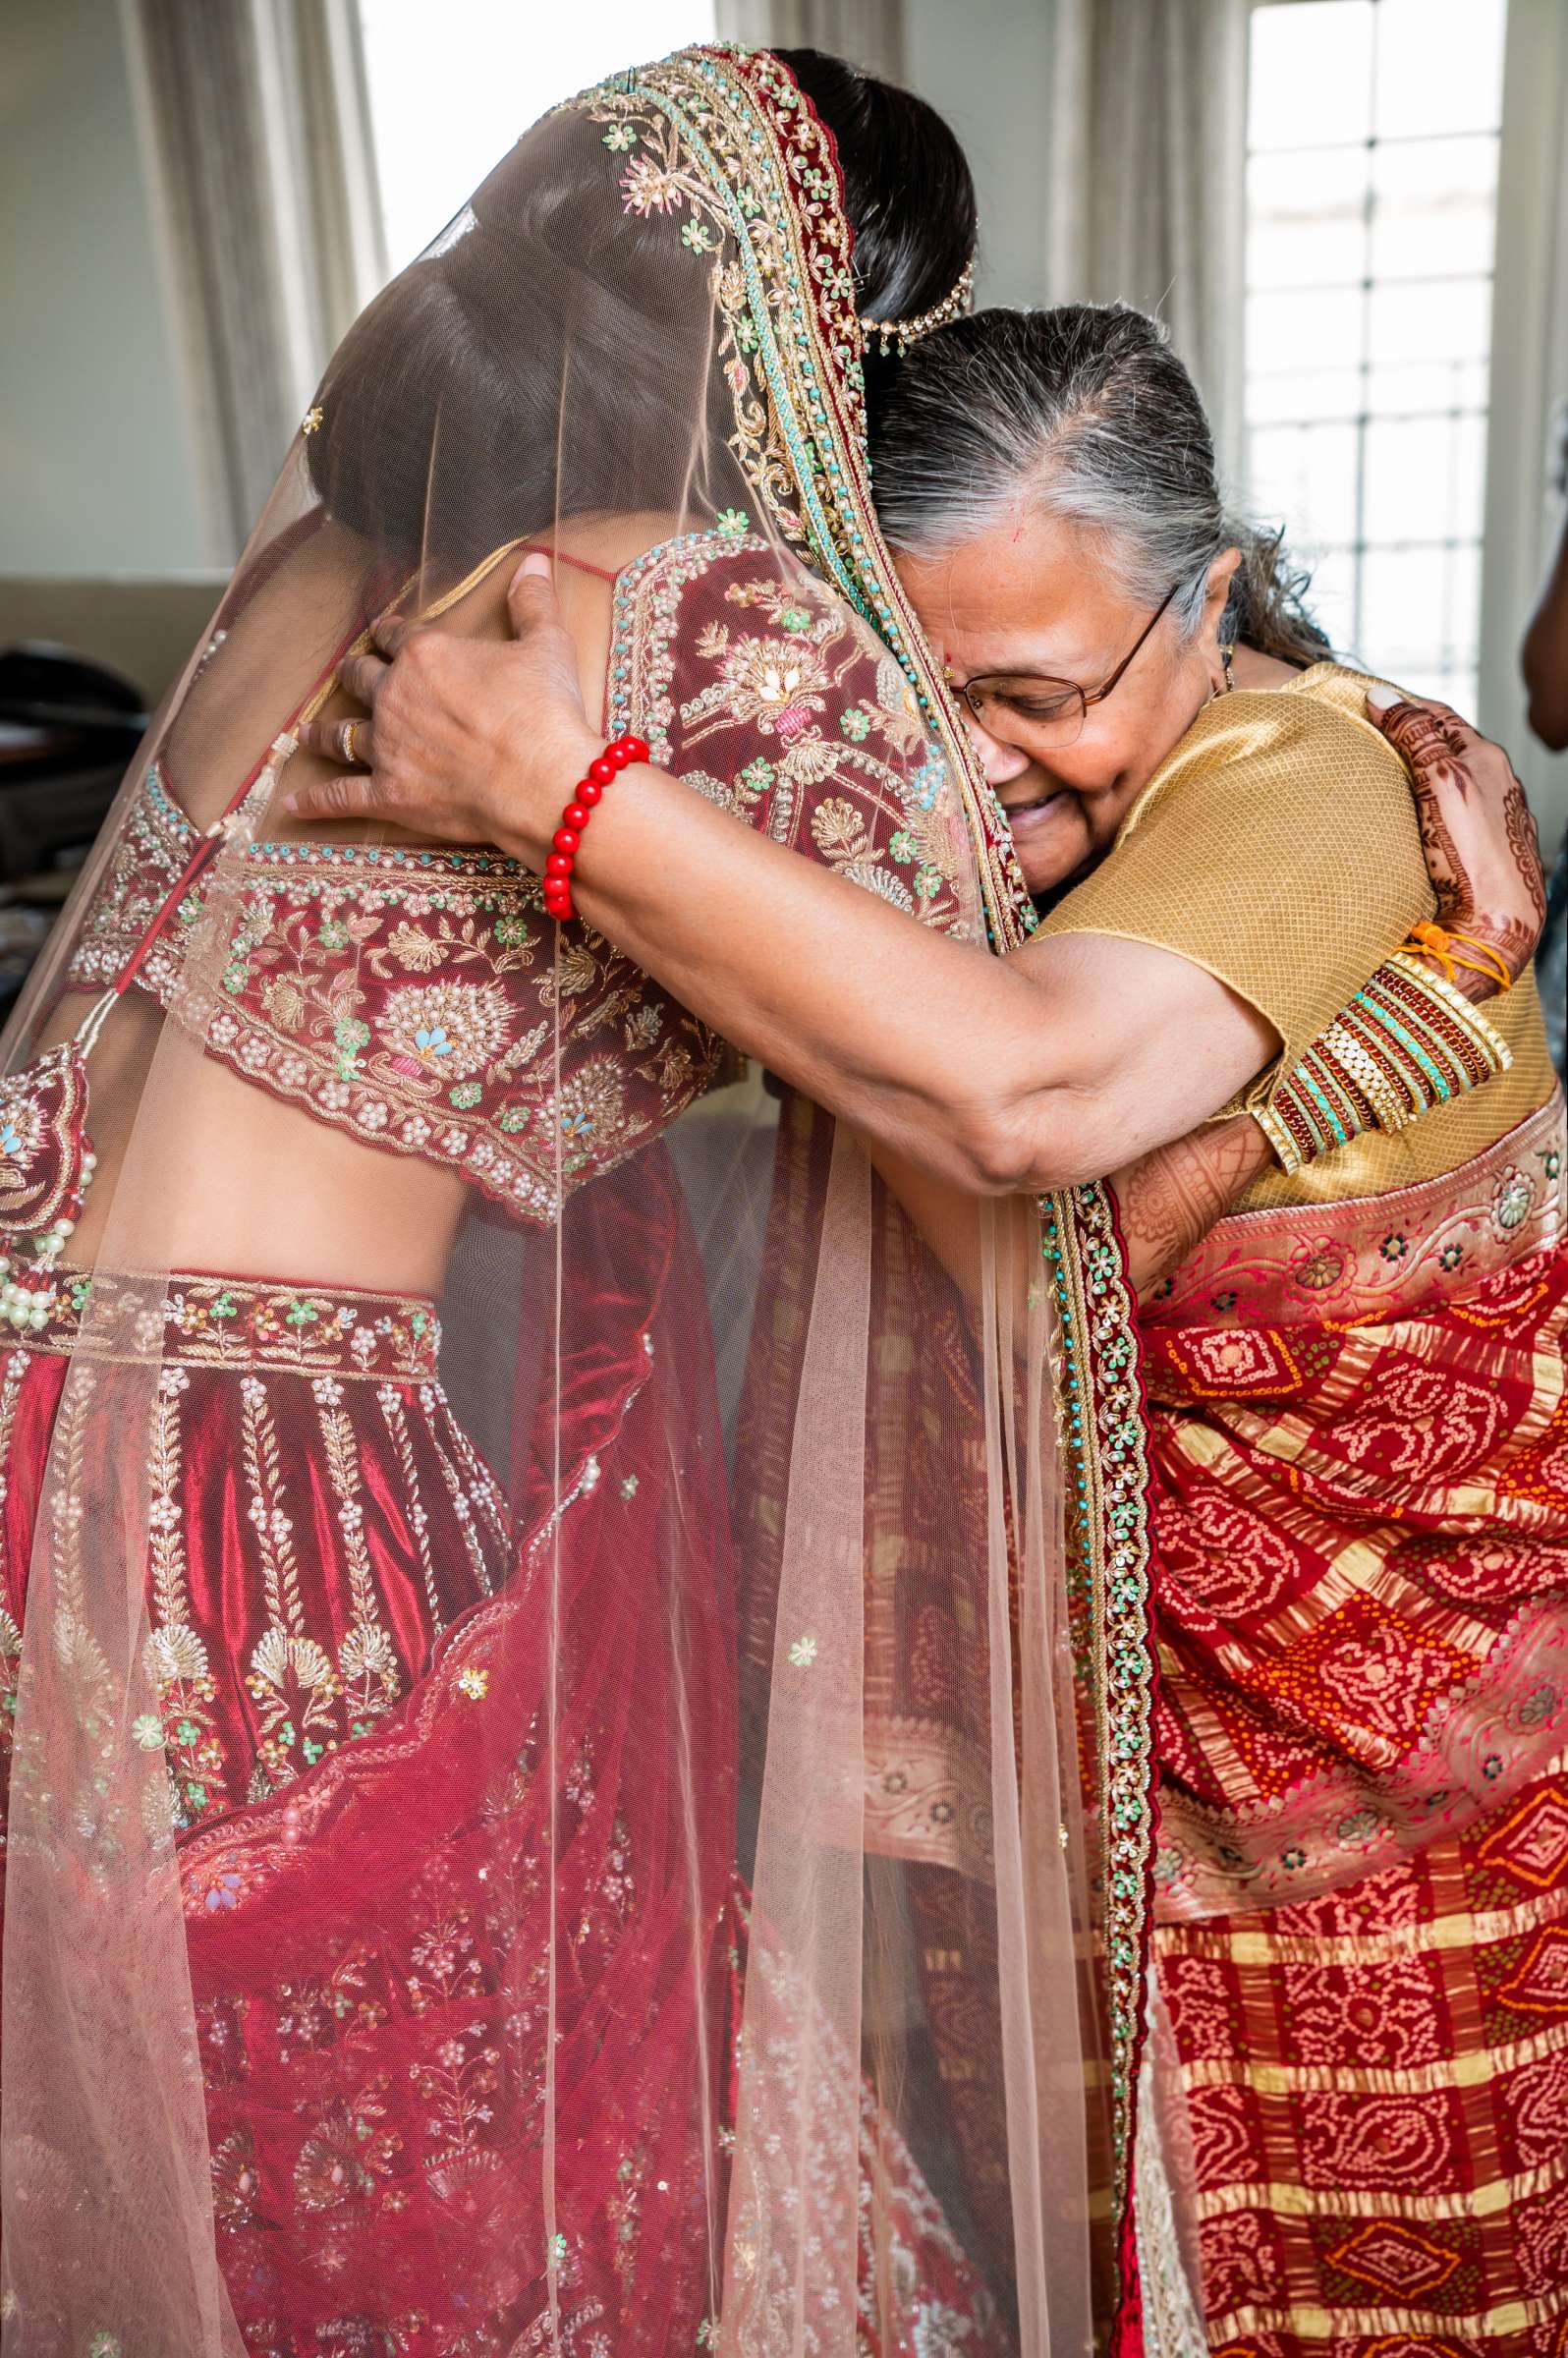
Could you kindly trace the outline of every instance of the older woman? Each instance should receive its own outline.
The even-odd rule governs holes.
[[[1034,891],[1053,896],[1039,931],[1002,962],[916,926],[919,844],[858,837],[826,855],[867,892],[727,821],[744,782],[708,780],[701,801],[655,769],[606,794],[570,881],[585,918],[748,1051],[853,1121],[934,1236],[947,1190],[1062,1189],[1230,1113],[1224,1185],[1241,1203],[1159,1286],[1143,1319],[1157,1570],[1150,1620],[1163,1679],[1150,1736],[1160,1800],[1155,1949],[1173,2030],[1142,2183],[1174,2169],[1210,2345],[1366,2352],[1395,2333],[1525,2358],[1568,2320],[1560,2155],[1568,2040],[1556,1963],[1568,1916],[1568,1843],[1560,1839],[1568,1480],[1558,1407],[1564,1394],[1561,1109],[1528,976],[1502,1001],[1489,1050],[1451,994],[1419,1037],[1409,962],[1361,992],[1384,948],[1431,919],[1431,892],[1400,761],[1364,717],[1365,681],[1321,655],[1279,579],[1278,560],[1226,518],[1197,394],[1152,323],[1122,310],[982,315],[929,339],[903,367],[874,456],[879,505],[905,583],[964,702]],[[567,783],[588,749],[573,644],[535,560],[513,586],[514,647],[400,633],[351,680],[376,705],[372,776],[315,790],[302,808],[367,810],[461,839],[495,840],[542,870]],[[1517,970],[1534,938],[1537,875],[1516,806],[1520,870],[1489,870],[1459,945],[1425,934],[1461,984],[1484,937]],[[1151,2205],[1140,2219],[1149,2331],[1178,2300],[1184,2262]],[[1474,758],[1474,736],[1442,708],[1402,707],[1394,731],[1455,772]],[[1447,1095],[1446,1052],[1491,1061],[1488,1085],[1408,1128],[1421,1069]],[[686,705],[648,729],[665,766],[679,768]],[[938,2033],[953,2083],[974,2079],[961,2024]],[[1138,1897],[1106,1917],[1112,1949],[1139,1939]],[[1146,1494],[1119,1426],[1115,1495]],[[1330,1053],[1308,1047],[1353,1002]]]

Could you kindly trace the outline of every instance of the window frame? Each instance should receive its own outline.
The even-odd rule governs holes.
[[[1519,654],[1524,632],[1564,527],[1566,503],[1549,489],[1553,413],[1568,399],[1568,147],[1560,129],[1568,117],[1568,13],[1559,0],[1507,0],[1486,400],[1486,451],[1482,525],[1477,713],[1465,715],[1508,747],[1540,824],[1543,849],[1550,858],[1568,831],[1568,760],[1551,755],[1529,732]],[[1248,0],[1249,52],[1251,17],[1258,9],[1304,5],[1306,0]],[[1376,648],[1358,650],[1375,661]]]

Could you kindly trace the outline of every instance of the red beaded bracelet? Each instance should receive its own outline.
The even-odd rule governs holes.
[[[649,760],[649,747],[644,739],[630,732],[622,732],[590,763],[563,809],[543,872],[542,893],[545,911],[560,924],[573,919],[570,881],[582,837],[606,785],[626,766]]]

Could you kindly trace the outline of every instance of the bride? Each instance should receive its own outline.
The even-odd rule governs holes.
[[[701,50],[612,80],[535,126],[337,354],[213,626],[139,758],[9,1039],[0,1153],[7,1250],[0,1465],[10,1769],[4,1984],[4,2348],[20,2355],[674,2353],[723,2345],[753,2352],[1085,2347],[1119,2174],[1114,2038],[1092,1939],[1092,1839],[1072,1743],[1073,1652],[1114,1642],[1057,1621],[1064,1511],[1040,1289],[1014,1282],[1038,1244],[1022,1212],[977,1205],[966,1302],[841,1126],[757,1085],[723,1041],[592,932],[557,928],[532,875],[492,850],[289,822],[282,802],[327,768],[301,741],[353,709],[338,682],[380,611],[497,638],[519,550],[553,553],[584,662],[604,680],[609,770],[646,756],[638,730],[679,708],[697,790],[740,803],[774,839],[840,866],[898,831],[925,923],[972,942],[1016,940],[1025,897],[1006,834],[886,560],[868,494],[861,323],[956,309],[975,228],[963,158],[930,110],[821,60]],[[767,1562],[778,1626],[756,1728],[737,1725],[734,1546]],[[1062,1245],[1084,1286],[1079,1345],[1099,1347],[1131,1303],[1113,1232],[1081,1219]],[[966,2088],[943,2083],[941,2024],[959,2021],[1006,2113],[977,2181]],[[1107,1403],[1130,1378],[1110,1346],[1095,1367]]]

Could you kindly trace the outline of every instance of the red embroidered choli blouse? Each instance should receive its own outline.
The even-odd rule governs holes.
[[[244,843],[218,1010],[205,1021],[205,1048],[247,1079],[364,1142],[451,1167],[519,1217],[552,1219],[560,1193],[626,1159],[713,1082],[723,1043],[588,926],[554,931],[532,874],[494,851],[261,840]],[[820,584],[752,535],[709,531],[661,542],[616,577],[605,728],[635,727],[648,739],[654,761],[753,825],[946,930],[979,932],[974,857],[961,801],[896,662]],[[198,835],[155,759],[88,909],[67,982],[101,992],[124,972],[190,857]],[[142,959],[134,985],[172,1006],[214,870],[189,892]],[[214,889],[230,891],[231,860]]]

